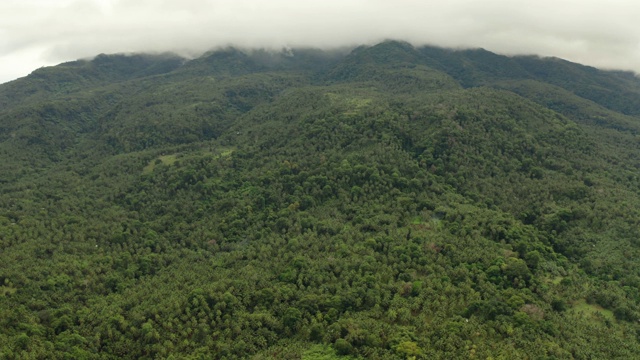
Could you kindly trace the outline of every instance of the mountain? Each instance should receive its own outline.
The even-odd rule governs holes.
[[[190,60],[172,54],[104,55],[37,70],[26,77],[0,86],[0,359],[221,358],[290,359],[471,359],[630,359],[640,357],[640,116],[638,112],[640,80],[632,73],[600,70],[552,58],[501,56],[481,49],[453,50],[390,41],[346,50],[285,49],[281,51],[221,49]]]

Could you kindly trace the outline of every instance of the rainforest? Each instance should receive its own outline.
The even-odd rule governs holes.
[[[631,72],[606,71],[554,58],[498,55],[481,49],[456,50],[387,41],[380,44],[333,51],[301,48],[283,51],[219,49],[192,60],[172,54],[104,55],[35,70],[29,76],[0,85],[0,359],[640,359],[640,79]]]

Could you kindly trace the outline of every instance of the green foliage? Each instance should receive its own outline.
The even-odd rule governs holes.
[[[340,338],[335,341],[334,347],[337,353],[341,355],[346,355],[350,354],[353,350],[352,346],[347,340]]]
[[[457,51],[388,42],[346,53],[306,50],[278,53],[224,49],[187,62],[175,56],[105,56],[43,69],[0,88],[0,358],[143,358],[298,359],[639,358],[640,306],[638,139],[640,125],[632,99],[640,83],[626,74],[606,72],[554,60],[503,57],[481,50]]]

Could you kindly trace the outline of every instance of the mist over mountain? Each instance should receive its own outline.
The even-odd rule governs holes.
[[[80,58],[88,58],[100,53],[173,52],[190,57],[231,45],[243,48],[265,48],[272,49],[310,47],[328,49],[346,46],[373,45],[387,39],[405,40],[416,46],[428,45],[455,48],[484,48],[503,55],[527,55],[553,56],[601,68],[640,71],[640,29],[637,25],[640,4],[631,0],[587,1],[563,0],[539,0],[534,3],[524,0],[494,0],[481,2],[473,0],[425,1],[403,0],[392,2],[376,0],[327,0],[320,2],[302,2],[295,0],[164,0],[160,1],[88,0],[3,0],[0,6],[0,84],[24,76],[34,69]]]
[[[106,54],[35,70],[28,76],[0,86],[0,358],[87,358],[424,359],[492,358],[525,359],[631,359],[640,357],[640,81],[632,72],[607,71],[554,58],[498,55],[482,49],[458,50],[388,41],[373,45],[332,51],[309,48],[286,48],[281,51],[222,48],[191,60],[175,54]]]

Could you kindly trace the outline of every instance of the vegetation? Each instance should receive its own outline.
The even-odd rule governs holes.
[[[457,51],[389,42],[344,53],[303,50],[281,53],[225,49],[188,62],[171,55],[141,56],[100,55],[95,59],[41,69],[0,89],[0,359],[198,359],[202,358],[309,359],[631,359],[640,357],[640,124],[636,97],[640,81],[626,73],[602,71],[554,59],[500,56],[481,50]]]

